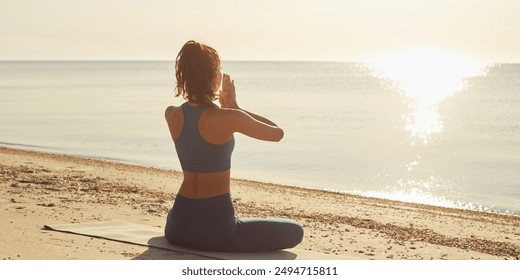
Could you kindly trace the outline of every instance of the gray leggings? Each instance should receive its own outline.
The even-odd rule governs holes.
[[[276,218],[252,219],[236,220],[230,193],[203,199],[192,199],[177,195],[173,206],[168,215],[165,230],[165,236],[170,243],[179,246],[201,250],[228,252],[248,252],[276,250],[294,247],[302,241],[303,235],[303,230],[302,226],[291,220]]]

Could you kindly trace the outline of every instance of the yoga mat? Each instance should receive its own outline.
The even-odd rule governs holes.
[[[45,225],[44,229],[89,236],[127,243],[141,245],[178,252],[192,254],[215,259],[234,260],[289,260],[293,259],[302,260],[332,260],[353,259],[346,256],[339,256],[297,249],[290,249],[275,251],[248,253],[234,253],[220,252],[202,251],[176,246],[168,243],[164,236],[163,229],[161,228],[131,223],[124,221],[105,221],[103,222],[77,223],[67,224]]]

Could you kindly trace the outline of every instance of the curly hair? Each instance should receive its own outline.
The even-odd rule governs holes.
[[[206,105],[211,104],[217,97],[214,88],[220,66],[220,60],[216,50],[206,45],[190,40],[183,46],[177,56],[175,66],[177,83],[175,90],[175,97],[181,96],[188,101]]]

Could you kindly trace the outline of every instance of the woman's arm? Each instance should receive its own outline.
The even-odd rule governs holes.
[[[275,123],[264,117],[257,115],[253,113],[240,108],[237,108],[240,110],[246,113],[258,121],[262,122],[269,125],[279,127]]]
[[[266,118],[242,109],[238,105],[236,99],[236,94],[234,85],[234,81],[231,80],[229,75],[225,74],[223,76],[223,81],[222,90],[219,99],[222,108],[226,109],[226,122],[231,130],[230,133],[239,132],[246,135],[260,140],[273,141],[279,141],[283,138],[284,134],[283,130],[277,124]]]
[[[230,133],[238,132],[253,138],[266,141],[272,141],[276,142],[280,141],[284,137],[284,130],[269,120],[265,118],[245,111],[240,109],[227,109],[227,121],[226,119],[227,126],[231,130]]]

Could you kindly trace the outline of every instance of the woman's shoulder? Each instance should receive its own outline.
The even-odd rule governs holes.
[[[168,119],[174,118],[179,116],[181,111],[182,111],[182,107],[180,106],[176,106],[170,105],[172,106],[168,106],[165,110],[165,118]]]

